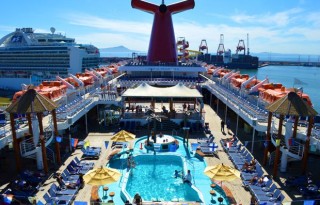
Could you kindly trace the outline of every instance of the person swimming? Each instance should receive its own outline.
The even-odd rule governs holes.
[[[181,173],[177,170],[175,170],[174,175],[175,178],[181,177]]]

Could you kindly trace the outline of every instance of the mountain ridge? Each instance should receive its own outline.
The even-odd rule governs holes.
[[[124,46],[120,45],[120,46],[113,47],[103,48],[99,48],[100,52],[138,52],[134,50],[132,50]]]

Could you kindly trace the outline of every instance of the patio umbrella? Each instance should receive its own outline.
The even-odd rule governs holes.
[[[131,140],[135,139],[136,135],[126,131],[127,130],[122,130],[112,136],[111,140],[113,141],[120,142],[129,142]]]
[[[57,108],[57,106],[55,102],[45,96],[40,94],[35,90],[31,88],[30,88],[16,101],[11,104],[5,110],[9,113],[42,113],[46,111],[51,111]]]
[[[122,174],[115,169],[105,167],[101,167],[99,168],[98,168],[91,170],[84,175],[83,178],[85,183],[92,185],[103,186],[103,185],[113,183],[119,180],[121,175]]]
[[[205,175],[207,175],[209,178],[220,181],[230,181],[240,178],[240,172],[232,167],[221,164],[217,164],[219,165],[212,166],[208,166],[204,171]]]

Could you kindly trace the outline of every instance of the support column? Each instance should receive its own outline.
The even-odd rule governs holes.
[[[304,152],[302,162],[302,171],[305,175],[307,169],[308,157],[309,153],[310,141],[311,131],[313,126],[314,118],[313,116],[309,116],[308,124],[307,133],[304,149]]]
[[[210,93],[210,100],[209,103],[211,109],[212,107],[212,93]]]
[[[87,113],[86,111],[85,118],[85,122],[86,134],[88,134],[88,126],[87,123],[88,125],[87,118]]]
[[[237,117],[236,128],[236,136],[239,136],[237,135],[238,133],[238,129],[239,117],[239,113],[237,113]]]
[[[294,126],[292,137],[295,138],[296,138],[297,132],[297,130],[299,118],[300,117],[296,116],[295,115]]]
[[[43,165],[45,173],[48,174],[48,170],[47,157],[45,143],[45,139],[43,135],[40,135],[41,148],[42,152]]]
[[[173,98],[170,98],[170,102],[169,107],[170,113],[173,109]]]
[[[276,177],[277,176],[278,166],[280,155],[280,145],[281,143],[276,144],[276,153],[274,162],[273,173],[273,177]],[[278,131],[278,135],[277,138],[276,143],[277,141],[277,140],[281,140],[282,132],[282,127],[284,116],[282,115],[280,115]]]
[[[225,112],[225,117],[224,121],[226,124],[227,120],[227,115],[228,107],[226,102],[225,107],[226,105]]]
[[[43,135],[44,133],[43,125],[42,118],[42,113],[37,113],[38,122],[39,126],[39,135]]]
[[[280,168],[280,172],[286,172],[287,165],[287,161],[288,155],[287,157],[287,152],[282,152],[281,161]]]
[[[187,144],[187,150],[188,148],[189,136],[189,132],[190,128],[188,127],[186,131],[187,133],[186,132]]]
[[[253,129],[252,140],[251,153],[253,156],[254,147],[255,133],[255,129],[256,128],[252,127]]]
[[[267,163],[268,152],[269,152],[271,144],[271,136],[270,132],[271,126],[272,116],[272,112],[269,112],[268,115],[267,133],[266,134],[266,142],[264,143],[265,147],[264,152],[263,163],[264,167]]]
[[[28,122],[29,134],[31,134],[31,136],[33,132],[32,125],[31,113],[27,113],[26,116]]]
[[[56,154],[56,158],[58,165],[61,165],[60,147],[60,145],[56,138],[59,134],[58,131],[57,121],[56,114],[56,110],[54,110],[56,109],[52,110],[52,114],[54,130],[55,146]],[[70,141],[69,142],[70,144]]]
[[[219,103],[219,99],[217,97],[217,112],[216,112],[218,116]]]
[[[12,113],[10,113],[10,121],[12,134],[13,144],[15,154],[16,166],[18,172],[22,171],[21,170],[21,163],[20,148],[19,143],[17,139],[15,125],[14,114]]]

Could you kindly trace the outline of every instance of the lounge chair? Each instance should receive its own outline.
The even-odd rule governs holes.
[[[87,166],[91,166],[94,167],[95,163],[94,162],[84,161],[80,161],[78,157],[75,157],[74,160],[77,164],[78,165],[83,166],[83,165]]]
[[[81,165],[77,164],[73,159],[70,163],[70,165],[78,169],[83,170],[89,170],[93,168],[93,165],[89,165],[91,164],[87,165],[83,164]]]
[[[263,204],[262,203],[267,201],[276,203],[278,202],[282,202],[282,201],[284,198],[279,189],[276,189],[272,194],[271,198],[270,196],[262,195],[257,195],[256,198],[259,203],[259,204]]]
[[[272,180],[270,180],[264,184],[258,184],[252,185],[248,185],[250,192],[252,192],[252,193],[256,190],[263,190],[261,189],[267,190],[271,188],[269,187],[271,187],[273,183]]]
[[[59,196],[49,196],[49,195],[47,192],[43,197],[46,202],[46,204],[50,205],[53,204],[57,204],[68,205],[72,203],[73,197],[67,195],[63,195],[58,197]]]
[[[72,184],[77,183],[78,179],[76,178],[72,178],[67,176],[63,173],[64,174],[61,174],[63,181],[64,184]],[[76,176],[78,175],[73,175]]]
[[[71,181],[78,180],[79,179],[79,175],[73,175],[69,173],[68,169],[65,169],[61,174],[66,177],[63,179],[67,179],[67,181]]]
[[[50,187],[49,189],[49,193],[51,196],[50,192],[52,192],[59,196],[60,195],[69,195],[74,196],[78,193],[78,189],[60,189],[57,185],[53,183]]]
[[[256,199],[258,195],[262,195],[271,196],[270,192],[271,193],[275,193],[274,192],[277,188],[275,184],[272,184],[270,188],[263,188],[260,190],[256,189],[258,190],[254,190],[253,194],[256,196]],[[273,197],[273,194],[272,195]]]
[[[252,179],[252,177],[256,176],[261,177],[262,177],[262,176],[264,173],[260,164],[256,164],[256,168],[255,172],[243,172],[242,170],[241,175],[241,177],[243,181],[248,181]]]
[[[99,159],[101,151],[101,148],[99,147],[85,147],[87,148],[82,148],[81,150],[83,153],[82,158],[90,158]]]

